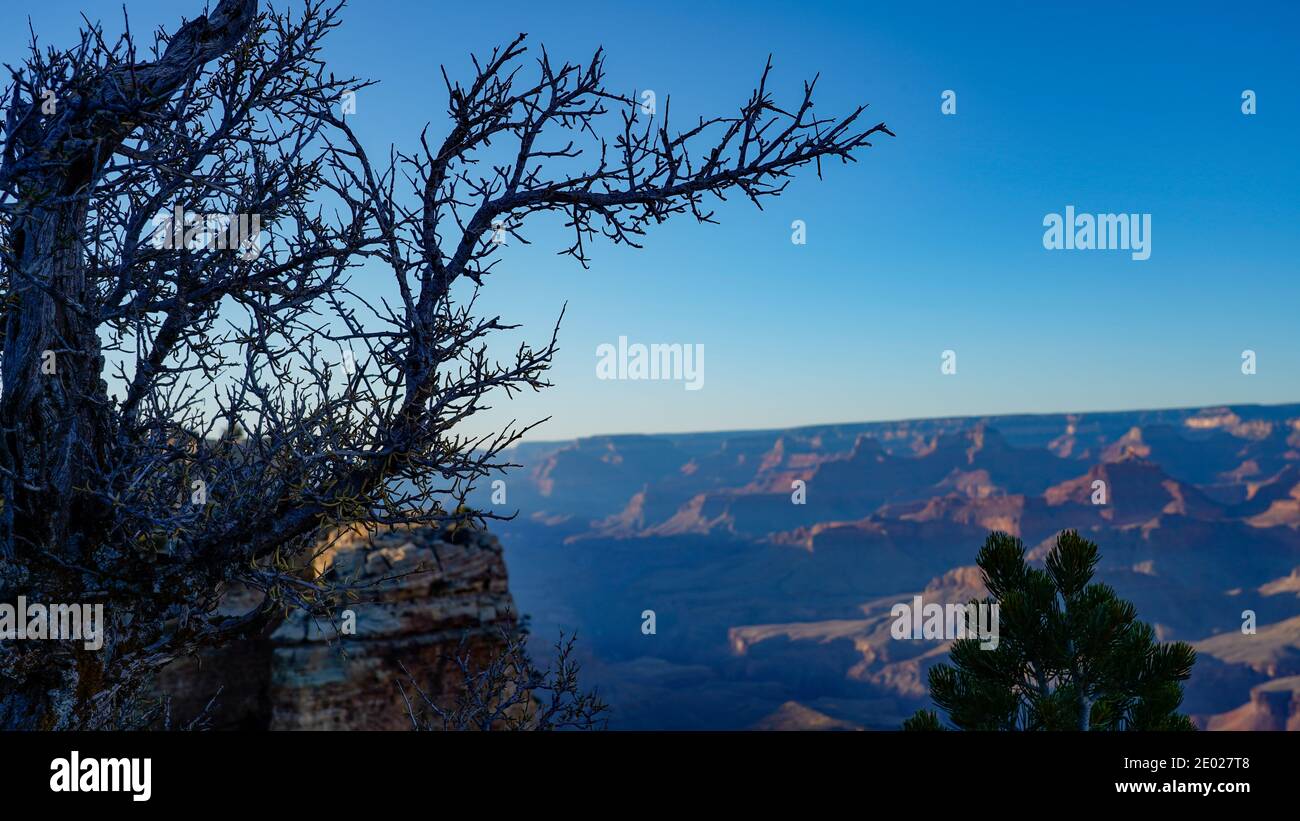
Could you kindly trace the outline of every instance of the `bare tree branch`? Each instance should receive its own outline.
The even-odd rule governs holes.
[[[599,238],[636,247],[650,227],[678,214],[713,222],[712,200],[736,191],[757,205],[782,193],[796,168],[829,160],[853,161],[887,126],[862,126],[863,107],[837,120],[813,114],[814,80],[794,107],[780,107],[768,90],[769,60],[755,90],[736,112],[679,126],[668,117],[606,87],[603,51],[584,62],[555,63],[544,49],[530,56],[523,34],[474,63],[474,77],[464,86],[443,72],[450,129],[440,143],[423,130],[415,148],[372,159],[349,123],[345,102],[370,83],[329,73],[321,59],[322,42],[340,22],[341,3],[311,0],[292,13],[259,8],[255,0],[221,0],[209,14],[157,35],[143,55],[130,30],[112,43],[91,23],[70,50],[31,48],[19,68],[10,68],[0,177],[0,601],[104,602],[111,621],[104,650],[88,654],[54,642],[0,646],[0,726],[110,727],[156,668],[183,652],[250,633],[280,608],[303,607],[329,618],[350,590],[316,572],[313,560],[334,534],[355,526],[481,527],[499,516],[464,504],[477,482],[511,466],[504,452],[533,426],[512,424],[486,437],[460,433],[490,398],[546,388],[560,328],[502,358],[489,354],[490,341],[516,326],[477,311],[478,293],[498,261],[503,237],[525,243],[535,214],[562,214],[573,241],[557,250],[588,266],[590,244]],[[265,592],[262,605],[237,618],[216,616],[219,595],[234,582]],[[359,293],[350,279],[361,267],[393,277],[388,298]]]

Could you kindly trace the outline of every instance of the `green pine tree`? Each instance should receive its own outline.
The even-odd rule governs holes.
[[[1107,585],[1090,583],[1099,557],[1097,546],[1072,531],[1064,531],[1047,557],[1044,570],[1028,566],[1022,541],[1001,532],[990,533],[976,560],[990,595],[984,602],[999,605],[999,640],[995,649],[981,650],[978,637],[955,640],[950,653],[951,665],[939,664],[929,671],[930,696],[957,730],[1194,730],[1192,720],[1177,711],[1183,695],[1181,682],[1189,678],[1196,654],[1186,642],[1157,643],[1152,627],[1136,619],[1136,609]],[[945,730],[936,712],[923,710],[903,722],[906,730]]]

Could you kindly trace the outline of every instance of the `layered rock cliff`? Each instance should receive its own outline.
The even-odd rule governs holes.
[[[363,587],[359,601],[351,606],[355,629],[348,617],[333,625],[298,612],[271,626],[263,636],[176,661],[160,674],[158,690],[173,697],[173,716],[179,723],[198,713],[218,689],[222,690],[211,712],[212,726],[219,729],[403,729],[411,726],[396,682],[404,679],[402,664],[433,699],[448,702],[461,686],[454,658],[466,654],[476,666],[501,649],[501,629],[510,630],[516,623],[500,542],[484,531],[463,530],[449,541],[427,528],[348,534],[319,559],[325,570]],[[249,593],[233,594],[223,607],[237,611],[255,601]]]

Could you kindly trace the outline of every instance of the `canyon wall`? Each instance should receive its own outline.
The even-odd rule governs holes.
[[[428,695],[443,703],[452,699],[461,685],[454,658],[466,654],[477,667],[502,648],[501,631],[513,629],[516,619],[500,543],[491,533],[464,529],[448,540],[428,528],[384,531],[373,535],[350,534],[336,541],[318,561],[333,574],[361,585],[360,600],[349,607],[355,617],[354,633],[346,619],[334,625],[297,612],[269,626],[262,636],[172,662],[159,677],[158,690],[172,698],[173,723],[185,723],[217,695],[210,714],[213,729],[406,729],[411,725],[397,683],[406,683],[403,664]],[[222,609],[241,613],[256,602],[256,595],[242,590],[228,595]]]

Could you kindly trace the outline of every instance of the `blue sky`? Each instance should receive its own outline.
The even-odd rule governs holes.
[[[359,98],[355,123],[374,155],[385,155],[390,141],[411,148],[424,122],[442,132],[445,108],[438,65],[466,78],[469,50],[484,52],[523,31],[558,57],[582,59],[603,44],[610,86],[671,96],[674,119],[730,112],[747,97],[770,51],[778,101],[798,95],[801,81],[820,71],[818,110],[825,115],[870,102],[869,120],[886,122],[899,136],[881,139],[852,166],[830,165],[820,183],[807,170],[762,212],[735,197],[718,208],[719,227],[678,220],[651,233],[643,250],[597,246],[590,271],[554,253],[566,240],[553,223],[531,233],[532,246],[511,249],[483,295],[484,304],[540,343],[567,300],[552,390],[504,402],[469,428],[477,431],[508,418],[554,417],[534,438],[555,439],[600,433],[714,430],[945,415],[1092,410],[1300,400],[1300,263],[1297,256],[1300,108],[1300,11],[1285,3],[1181,4],[916,4],[607,2],[454,4],[358,0],[325,55],[337,72],[381,80]],[[596,348],[619,338],[704,345],[705,388],[687,392],[681,383],[597,380]],[[1070,205],[1083,212],[1151,213],[1152,258],[1135,262],[1123,251],[1044,251],[1042,220]],[[19,60],[28,15],[45,43],[69,43],[80,10],[117,30],[121,3],[49,0],[38,4],[6,4],[0,16],[4,60]],[[127,1],[136,32],[198,12],[198,3]],[[792,245],[790,224],[798,218],[807,224],[807,245]],[[940,374],[941,351],[957,352],[957,375]],[[1258,373],[1241,374],[1241,351],[1257,351]],[[1241,114],[1242,90],[1257,92],[1258,114]],[[942,115],[940,94],[956,91],[957,115]]]

